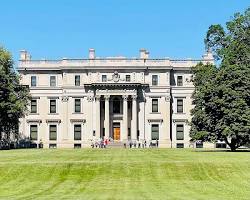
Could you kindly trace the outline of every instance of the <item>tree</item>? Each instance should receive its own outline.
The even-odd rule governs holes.
[[[217,67],[201,63],[193,68],[194,77],[193,80],[195,86],[195,90],[193,96],[193,102],[195,106],[191,112],[192,116],[190,136],[194,140],[211,141],[222,140],[234,151],[239,147],[250,142],[250,8],[246,10],[244,14],[236,13],[233,19],[226,24],[226,29],[225,31],[221,25],[213,25],[209,27],[206,37],[205,42],[207,48],[212,51],[216,59],[221,63]]]
[[[5,48],[0,47],[0,140],[6,139],[10,143],[11,135],[12,133],[16,137],[18,133],[18,129],[19,119],[25,115],[27,110],[27,107],[30,101],[29,91],[28,87],[22,86],[20,83],[20,77],[14,69],[13,63],[14,63],[9,52],[4,49]]]

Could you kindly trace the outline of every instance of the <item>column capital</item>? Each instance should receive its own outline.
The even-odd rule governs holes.
[[[96,95],[95,98],[97,101],[100,101],[101,95]]]
[[[128,97],[128,95],[123,95],[122,97],[124,101],[127,101]]]
[[[104,95],[105,100],[108,101],[110,99],[110,95]]]
[[[166,102],[170,102],[171,98],[171,96],[165,96],[165,100]]]
[[[133,95],[131,96],[133,100],[137,100],[137,95]]]
[[[63,96],[62,99],[63,102],[68,102],[69,98],[68,96]]]
[[[92,102],[94,98],[93,96],[88,96],[87,99],[89,102]]]

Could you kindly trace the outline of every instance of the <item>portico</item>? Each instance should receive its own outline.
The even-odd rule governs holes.
[[[125,141],[132,140],[134,141],[139,139],[139,134],[140,132],[138,122],[138,106],[143,97],[140,96],[142,88],[141,84],[119,84],[119,89],[115,89],[118,84],[107,85],[106,89],[102,89],[103,85],[104,84],[96,85],[88,85],[90,95],[93,95],[91,99],[93,99],[93,106],[95,103],[95,111],[96,115],[95,122],[96,123],[94,133],[95,131],[95,137],[99,138],[112,139],[116,141]],[[142,135],[146,135],[143,132]],[[144,139],[142,136],[140,139]]]

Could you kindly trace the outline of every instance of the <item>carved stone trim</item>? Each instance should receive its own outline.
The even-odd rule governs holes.
[[[71,123],[76,122],[86,123],[86,119],[70,119],[70,121]]]
[[[179,123],[178,122],[186,123],[187,125],[188,121],[187,119],[173,119],[173,123],[177,123],[175,122]]]
[[[42,123],[42,120],[41,119],[27,119],[27,123],[40,123],[38,124]]]
[[[163,119],[148,119],[148,122],[151,123],[162,123],[163,121]]]
[[[61,119],[46,119],[46,123],[61,123]]]

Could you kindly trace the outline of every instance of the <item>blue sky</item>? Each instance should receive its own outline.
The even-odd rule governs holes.
[[[95,48],[97,56],[114,56],[121,55],[129,57],[138,56],[140,48],[145,48],[150,51],[150,57],[193,58],[200,58],[204,51],[204,45],[203,41],[209,25],[214,24],[225,24],[235,12],[243,12],[250,4],[250,0],[137,0],[26,0],[6,0],[1,2],[0,7],[1,10],[0,15],[1,22],[0,31],[0,45],[10,50],[16,62],[19,55],[19,50],[24,49],[29,51],[34,59],[47,58],[54,59],[66,57],[71,58],[80,58],[87,57],[89,48]]]

